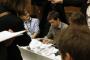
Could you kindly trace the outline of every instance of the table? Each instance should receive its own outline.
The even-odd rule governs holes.
[[[46,57],[35,53],[29,50],[24,49],[20,47],[19,48],[21,52],[21,54],[23,58],[23,60],[53,60],[51,59]]]

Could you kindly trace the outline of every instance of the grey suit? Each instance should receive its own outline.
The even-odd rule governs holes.
[[[65,29],[65,27],[66,29],[68,25],[64,23],[61,22],[61,24],[59,24],[58,28],[53,28],[55,27],[51,26],[47,35],[46,34],[46,38],[48,38],[54,40],[57,36],[58,33],[62,31],[61,30]]]

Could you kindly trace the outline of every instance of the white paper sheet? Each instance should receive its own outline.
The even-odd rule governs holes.
[[[4,41],[9,39],[20,35],[25,32],[26,32],[25,29],[24,31],[14,32],[4,31],[0,32],[0,42]]]

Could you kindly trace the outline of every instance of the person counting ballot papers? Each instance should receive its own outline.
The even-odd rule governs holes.
[[[28,12],[26,10],[20,17],[23,21],[24,22],[24,26],[27,31],[27,34],[33,39],[37,38],[38,35],[40,30],[39,27],[39,19],[37,18],[32,18]]]
[[[46,44],[50,43],[55,44],[56,44],[56,41],[55,41],[58,35],[59,33],[60,35],[61,30],[65,29],[69,26],[68,25],[62,22],[61,23],[61,18],[62,18],[58,12],[56,11],[51,11],[48,15],[47,20],[48,18],[48,21],[51,25],[48,33],[44,38],[42,42]],[[41,40],[42,40],[42,39],[41,38]]]

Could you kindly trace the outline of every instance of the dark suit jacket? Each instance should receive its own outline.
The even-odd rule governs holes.
[[[31,40],[29,36],[25,33],[24,34],[15,38],[15,39],[10,46],[6,47],[6,45],[5,47],[3,43],[4,42],[0,43],[0,60],[5,60],[6,57],[6,60],[22,60],[21,54],[17,46],[15,45],[25,46],[29,44]],[[24,30],[24,28],[23,21],[21,19],[11,12],[9,11],[7,12],[10,12],[10,13],[2,17],[0,17],[0,31],[11,29],[15,32],[19,31]],[[0,8],[0,10],[5,11],[4,9]],[[8,41],[9,41],[9,40],[8,39]]]

